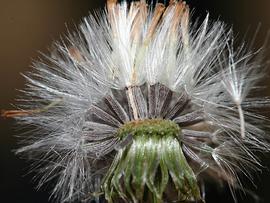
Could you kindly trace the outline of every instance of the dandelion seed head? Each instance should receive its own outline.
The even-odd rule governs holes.
[[[251,91],[263,75],[257,53],[246,49],[244,44],[236,50],[233,43],[233,33],[221,22],[210,21],[208,14],[198,27],[191,22],[188,4],[172,0],[167,7],[159,3],[148,6],[145,1],[136,1],[129,3],[125,1],[108,0],[106,10],[84,18],[77,31],[69,33],[65,42],[57,42],[51,55],[33,64],[34,71],[24,75],[27,82],[20,108],[24,111],[8,111],[5,116],[16,117],[20,123],[35,127],[31,135],[24,140],[24,145],[16,153],[28,155],[30,159],[36,160],[34,167],[41,175],[39,179],[39,186],[54,180],[52,195],[58,202],[86,201],[90,199],[99,201],[99,195],[104,194],[108,202],[116,202],[120,199],[131,202],[145,200],[145,190],[149,195],[152,202],[160,202],[168,197],[168,185],[174,185],[172,190],[181,195],[173,200],[190,201],[203,200],[204,174],[208,173],[214,180],[226,182],[232,189],[242,185],[237,174],[242,173],[252,180],[252,173],[260,167],[255,151],[267,152],[270,148],[260,124],[266,119],[248,110],[259,107],[260,98],[251,98]]]

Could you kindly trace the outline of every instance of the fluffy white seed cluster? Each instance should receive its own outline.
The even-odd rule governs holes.
[[[36,162],[35,169],[42,174],[39,186],[50,181],[55,185],[52,194],[60,202],[67,202],[79,200],[85,200],[89,197],[98,197],[102,192],[100,187],[102,178],[108,169],[118,148],[125,144],[116,137],[117,129],[127,121],[155,118],[170,119],[178,123],[187,120],[188,128],[182,127],[182,149],[199,181],[203,179],[202,173],[237,187],[241,186],[236,174],[240,172],[251,178],[251,172],[260,166],[253,151],[269,151],[269,146],[265,139],[265,133],[260,127],[264,120],[263,117],[254,113],[254,109],[260,106],[262,100],[258,98],[250,98],[250,91],[258,90],[255,85],[264,74],[260,65],[261,61],[257,53],[250,52],[244,44],[234,49],[232,33],[222,22],[210,22],[208,14],[200,25],[189,22],[190,18],[189,9],[185,3],[171,0],[167,8],[163,4],[147,5],[143,0],[129,3],[125,1],[118,3],[114,0],[108,0],[106,10],[85,18],[77,31],[68,35],[66,43],[56,43],[56,47],[51,56],[45,56],[44,61],[35,62],[34,71],[25,76],[28,81],[24,94],[20,112],[16,112],[14,116],[18,117],[19,121],[30,125],[32,136],[24,139],[25,146],[19,149],[17,153],[25,153]],[[166,98],[177,103],[177,95],[184,93],[188,103],[180,116],[175,112],[171,116],[158,114],[156,110],[167,112],[164,103],[171,104]],[[143,90],[158,84],[153,94],[158,102],[154,103],[150,94]],[[161,88],[165,91],[174,93],[169,97],[160,97]],[[106,98],[108,110],[99,102]],[[108,111],[115,111],[115,117]],[[94,119],[92,114],[99,118]]]

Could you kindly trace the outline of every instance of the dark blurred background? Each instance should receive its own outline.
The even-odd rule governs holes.
[[[0,0],[0,100],[0,109],[12,109],[12,104],[18,93],[17,89],[21,89],[24,85],[24,81],[20,73],[30,70],[31,61],[37,59],[40,55],[38,51],[47,53],[47,49],[54,40],[58,40],[60,35],[66,33],[66,26],[72,30],[74,24],[78,24],[82,18],[97,9],[103,8],[105,4],[105,0]],[[0,202],[17,203],[44,203],[48,202],[49,194],[45,187],[41,192],[34,189],[35,184],[32,180],[32,174],[26,176],[28,163],[17,158],[12,151],[17,147],[15,133],[15,123],[11,120],[1,118],[0,121],[1,128],[0,145]],[[270,0],[188,0],[190,7],[195,9],[194,17],[205,16],[208,10],[212,19],[219,19],[233,26],[235,32],[238,37],[244,36],[247,31],[252,35],[255,31],[259,23],[262,23],[258,37],[256,39],[255,47],[263,42],[270,27]],[[253,179],[257,186],[253,188],[249,182],[243,184],[251,189],[261,198],[261,202],[266,203],[270,203],[270,173],[267,169],[270,165],[270,154],[263,156],[263,164],[267,167]],[[225,202],[229,203],[233,201],[229,194],[229,190],[219,191],[213,187],[207,189],[209,193],[207,197],[208,202]],[[242,197],[237,193],[240,202],[256,202],[249,195]],[[266,79],[264,84],[269,86],[265,90],[265,95],[270,95],[270,81]],[[266,54],[266,58],[270,60],[270,47]],[[267,76],[270,72],[270,67],[268,67],[268,71]]]

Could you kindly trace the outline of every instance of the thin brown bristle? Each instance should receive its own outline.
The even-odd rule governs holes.
[[[146,39],[147,39],[147,40],[151,38],[154,33],[155,30],[161,17],[164,12],[165,8],[164,4],[158,3],[155,8],[154,13],[152,19],[152,21],[149,27]]]
[[[147,9],[147,4],[143,2],[136,2],[134,5],[135,8],[139,10],[136,17],[135,18],[134,23],[131,34],[133,40],[134,39],[136,41],[139,39],[141,31],[141,29],[143,26],[146,20],[148,14]]]
[[[111,13],[115,7],[117,3],[117,0],[107,0],[107,9],[109,13]]]
[[[35,112],[31,111],[19,110],[2,110],[1,113],[1,117],[6,118],[13,118],[18,117],[27,116]]]
[[[117,0],[107,0],[107,5],[110,4],[116,4],[117,2]]]
[[[185,4],[181,2],[178,2],[175,6],[174,16],[173,17],[172,28],[172,32],[175,33],[180,22],[183,15],[184,15],[185,9]]]
[[[8,118],[13,118],[17,117],[26,116],[33,114],[45,112],[46,111],[58,104],[63,100],[61,99],[57,99],[59,100],[56,100],[52,102],[46,106],[42,108],[38,109],[28,110],[3,110],[1,113],[1,117]]]
[[[169,14],[167,13],[171,13],[170,12],[173,8],[174,6],[175,8],[176,2],[175,1],[171,1],[167,7],[166,8],[164,12],[163,18]]]

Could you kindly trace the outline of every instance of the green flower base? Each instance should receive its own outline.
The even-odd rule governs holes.
[[[119,198],[127,202],[132,202],[136,203],[143,202],[159,203],[163,202],[163,196],[165,191],[169,185],[173,185],[174,190],[177,191],[177,199],[180,201],[195,201],[201,199],[198,185],[194,174],[187,162],[181,148],[181,144],[179,140],[179,134],[182,132],[178,125],[171,121],[158,119],[149,120],[135,121],[126,124],[119,130],[118,135],[122,140],[129,135],[133,135],[133,142],[118,151],[112,164],[103,182],[103,188],[106,198],[109,203],[114,202],[119,202]]]

